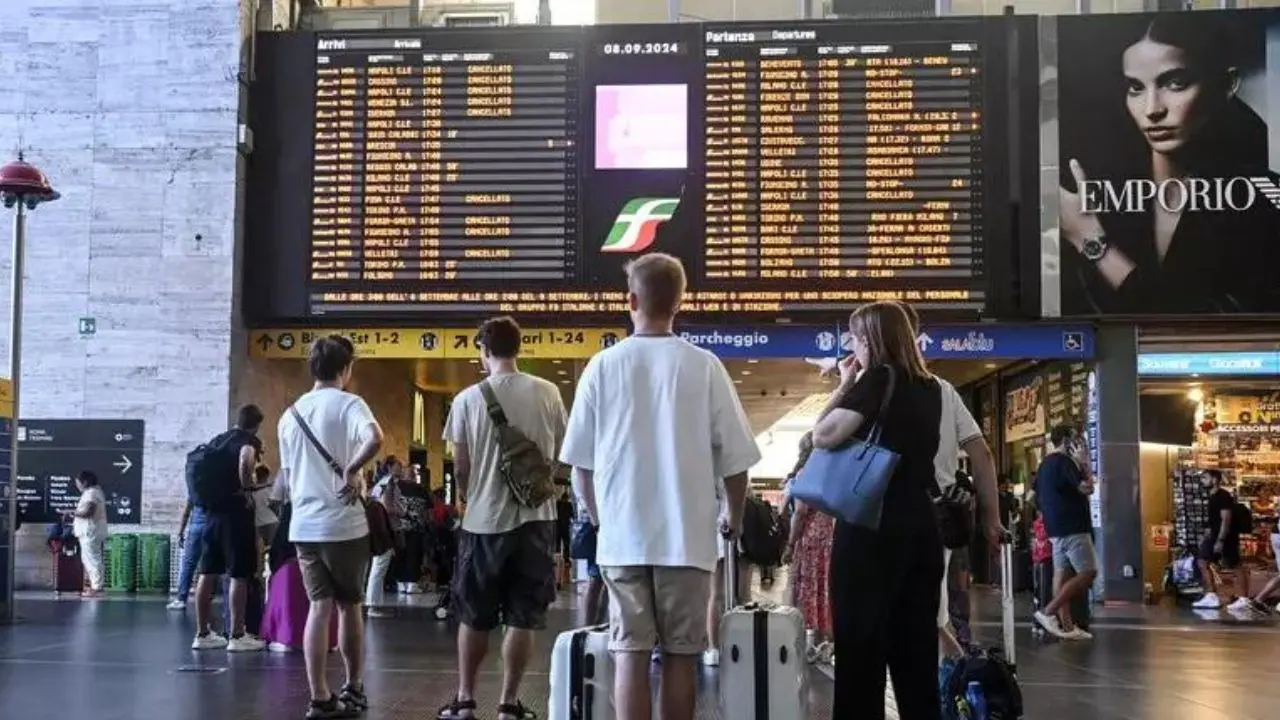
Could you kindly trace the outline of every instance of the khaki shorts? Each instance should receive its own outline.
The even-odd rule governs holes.
[[[683,567],[630,566],[626,567],[601,567],[602,576],[609,593],[609,602],[611,634],[610,649],[615,652],[650,652],[660,644],[664,653],[674,655],[697,655],[705,650],[707,642],[706,625],[708,604],[710,600],[712,573],[700,569]]]
[[[366,536],[353,540],[338,542],[296,543],[297,558],[308,598],[312,601],[331,599],[344,604],[358,604],[363,601],[365,578],[371,558],[370,539]]]

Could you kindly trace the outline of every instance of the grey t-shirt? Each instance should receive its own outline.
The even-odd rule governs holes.
[[[471,463],[466,511],[461,525],[464,531],[480,534],[506,533],[532,521],[554,521],[556,517],[554,499],[538,508],[526,508],[516,501],[499,473],[500,451],[496,432],[488,414],[483,396],[477,383],[455,396],[445,427],[444,440],[467,447]],[[546,458],[553,460],[564,437],[567,415],[558,387],[549,381],[523,373],[504,373],[490,377],[490,384],[510,424],[522,432],[541,449]]]

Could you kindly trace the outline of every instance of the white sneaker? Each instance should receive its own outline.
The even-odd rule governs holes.
[[[1192,607],[1196,609],[1221,609],[1222,603],[1219,597],[1216,593],[1211,592],[1206,594],[1200,599],[1193,603]]]
[[[233,638],[227,641],[226,648],[228,652],[258,652],[266,649],[266,643],[262,640],[252,635],[246,634],[238,638]]]
[[[439,620],[447,620],[449,617],[449,612],[447,608],[443,607],[438,607],[435,611],[435,617]]]
[[[293,652],[293,649],[284,643],[276,642],[271,642],[267,648],[269,652],[276,653],[288,653]]]
[[[192,642],[191,649],[199,651],[206,650],[220,650],[228,647],[229,643],[227,638],[215,632],[211,632],[203,636],[197,635]]]
[[[1046,614],[1037,610],[1034,614],[1035,621],[1048,633],[1060,639],[1066,639],[1067,634],[1063,629],[1058,618]]]
[[[1065,633],[1065,639],[1071,640],[1086,641],[1091,640],[1095,637],[1091,633],[1079,627],[1076,627]]]
[[[709,667],[718,667],[720,664],[720,651],[716,648],[707,648],[702,654],[702,665]]]
[[[394,617],[394,613],[390,610],[379,607],[367,606],[367,617],[372,619],[387,618]]]
[[[185,610],[188,604],[183,600],[175,598],[168,602],[166,606],[167,610],[180,611]]]
[[[1227,610],[1235,612],[1250,610],[1252,606],[1250,599],[1242,596],[1243,597],[1239,597],[1227,606]]]

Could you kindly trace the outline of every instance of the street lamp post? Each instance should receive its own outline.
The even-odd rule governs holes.
[[[16,548],[18,441],[17,425],[20,413],[22,306],[25,251],[26,215],[42,203],[56,200],[61,195],[53,189],[44,173],[24,160],[20,152],[18,159],[0,167],[0,202],[4,207],[15,211],[12,240],[11,308],[9,330],[9,375],[12,398],[8,476],[3,485],[7,506],[4,510],[4,522],[0,524],[0,539],[6,540],[4,567],[0,569],[5,574],[4,593],[0,598],[0,625],[14,621],[14,596]]]

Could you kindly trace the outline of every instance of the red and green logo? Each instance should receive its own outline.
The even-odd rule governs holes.
[[[627,202],[617,217],[602,247],[602,252],[619,253],[639,253],[649,248],[654,242],[658,226],[673,217],[679,202],[679,198],[637,198]]]

